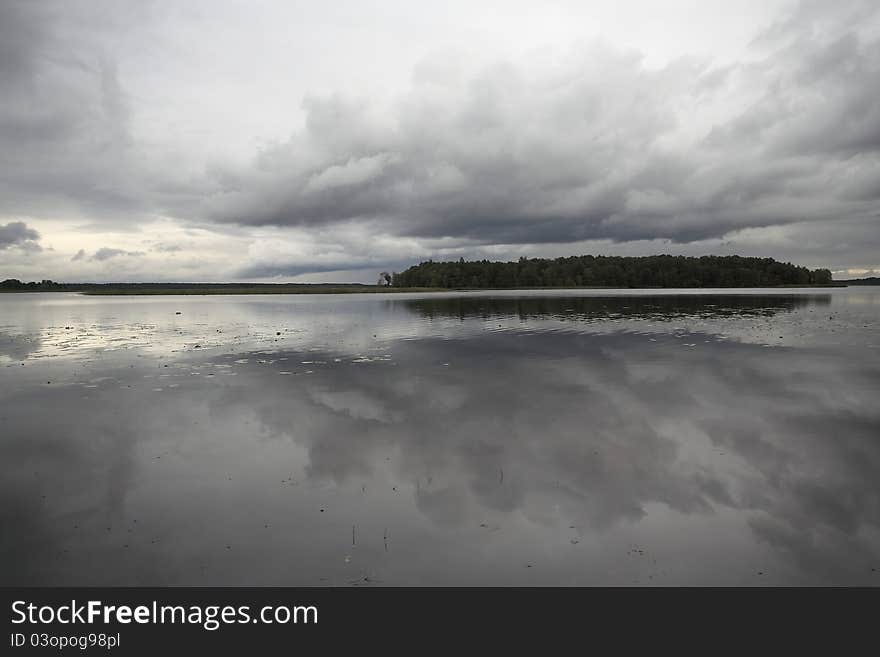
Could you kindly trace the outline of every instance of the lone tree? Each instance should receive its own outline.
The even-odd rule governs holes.
[[[392,281],[392,277],[390,273],[386,271],[380,273],[377,285],[382,286],[390,286]]]

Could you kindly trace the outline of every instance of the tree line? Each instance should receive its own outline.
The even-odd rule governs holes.
[[[5,291],[66,291],[69,286],[46,279],[39,281],[23,282],[17,279],[7,279],[0,282],[0,290]]]
[[[491,288],[566,287],[664,288],[711,287],[755,287],[801,285],[824,285],[833,282],[829,269],[811,269],[771,259],[735,256],[712,256],[692,257],[664,255],[637,257],[583,255],[553,259],[521,257],[517,262],[465,261],[436,262],[429,260],[392,275],[392,285],[396,287]]]

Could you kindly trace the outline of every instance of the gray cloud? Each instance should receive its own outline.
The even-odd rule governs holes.
[[[399,271],[409,266],[410,261],[381,259],[360,259],[353,255],[352,259],[345,260],[341,259],[325,263],[308,262],[304,260],[297,262],[261,262],[249,265],[237,271],[237,276],[243,279],[263,279],[281,277],[294,277],[302,274],[311,273],[336,272],[357,269],[368,270],[372,276],[375,270],[386,269]]]
[[[126,251],[122,249],[104,247],[97,250],[89,259],[93,261],[105,261],[120,256],[127,256],[136,257],[145,255],[144,252],[136,251]]]
[[[880,191],[875,182],[880,171],[880,116],[874,90],[880,86],[880,40],[858,29],[879,16],[875,4],[855,1],[848,11],[814,2],[805,4],[758,41],[767,52],[758,60],[719,70],[704,62],[681,59],[658,71],[646,68],[638,56],[599,45],[585,48],[561,64],[535,71],[504,62],[463,78],[445,74],[441,62],[426,62],[416,70],[412,89],[386,117],[368,103],[336,97],[308,99],[304,106],[307,118],[305,130],[261,153],[250,170],[216,176],[226,191],[205,205],[214,220],[256,225],[315,226],[355,220],[371,223],[385,233],[423,238],[458,237],[481,243],[533,243],[604,239],[619,241],[662,238],[685,242],[720,237],[734,230],[809,221],[832,221],[838,226],[872,216]]]
[[[0,72],[0,91],[5,99],[0,114],[0,160],[4,173],[0,178],[4,209],[43,212],[61,206],[64,201],[75,199],[97,210],[116,205],[122,197],[121,171],[113,176],[112,161],[118,165],[124,146],[128,118],[126,106],[113,65],[91,46],[56,31],[65,17],[59,4],[11,2],[0,5],[0,58],[4,63]]]
[[[164,253],[172,253],[181,251],[182,249],[181,245],[172,244],[168,244],[163,243],[155,245],[152,249],[154,251]]]
[[[740,56],[725,61],[686,56],[659,67],[638,53],[603,42],[583,42],[566,54],[556,51],[486,64],[448,54],[428,56],[414,67],[409,88],[397,96],[377,85],[360,98],[327,92],[350,88],[334,79],[308,81],[316,92],[302,102],[303,125],[285,141],[269,141],[248,164],[241,158],[257,139],[225,116],[242,108],[216,104],[226,81],[207,69],[197,90],[187,72],[206,65],[201,55],[159,49],[157,35],[188,44],[194,27],[214,16],[182,15],[170,4],[75,0],[0,4],[0,216],[75,219],[83,232],[134,231],[160,216],[177,225],[197,225],[233,240],[258,235],[257,226],[305,228],[316,241],[344,246],[318,265],[280,249],[242,248],[228,271],[252,279],[358,267],[399,268],[452,246],[470,251],[453,255],[504,257],[518,249],[558,251],[553,244],[580,252],[585,241],[608,240],[608,249],[707,249],[705,240],[733,240],[743,229],[785,227],[785,236],[737,243],[742,253],[811,260],[810,266],[873,267],[880,219],[880,111],[874,90],[880,87],[880,8],[871,0],[804,0],[769,25]],[[365,259],[341,236],[353,226],[387,240]],[[258,85],[236,94],[250,107],[276,104],[274,93]],[[160,238],[143,242],[158,256],[171,256],[181,248]],[[277,231],[279,242],[300,240],[304,231]],[[193,52],[218,47],[211,37],[199,37]],[[224,131],[236,149],[215,138]],[[34,239],[19,246],[39,250]],[[242,32],[242,44],[258,37]]]
[[[0,94],[4,99],[0,112],[0,211],[37,216],[66,216],[72,210],[99,223],[121,225],[139,220],[141,214],[153,211],[162,203],[163,193],[156,190],[163,176],[151,170],[148,150],[132,136],[133,101],[120,79],[112,39],[143,20],[149,9],[137,3],[73,0],[66,2],[51,0],[44,2],[0,2]]]
[[[84,249],[79,249],[79,251],[71,258],[71,262],[74,262],[79,261],[84,259],[86,255],[86,253]]]
[[[23,222],[18,221],[0,225],[0,250],[4,250],[13,247],[19,247],[31,250],[41,250],[40,246],[37,242],[40,236],[36,230],[29,227]]]

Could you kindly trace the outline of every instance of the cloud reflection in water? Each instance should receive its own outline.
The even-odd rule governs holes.
[[[390,301],[377,332],[403,309],[427,322],[453,317],[476,328],[450,339],[435,335],[381,340],[370,353],[301,349],[185,356],[164,366],[148,360],[94,375],[96,384],[74,374],[53,386],[31,384],[3,390],[2,516],[6,528],[2,541],[2,583],[100,583],[409,584],[629,584],[877,583],[880,557],[880,413],[875,402],[880,382],[878,358],[847,347],[773,346],[722,339],[717,333],[637,322],[648,315],[692,322],[756,315],[770,322],[771,335],[786,314],[829,304],[823,297],[744,299],[465,300],[440,298]],[[486,319],[524,320],[521,330],[489,330]],[[561,318],[578,329],[561,331],[548,323]],[[630,324],[606,331],[609,314]]]

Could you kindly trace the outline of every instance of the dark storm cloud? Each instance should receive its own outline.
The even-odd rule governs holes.
[[[40,236],[36,230],[29,227],[23,222],[11,222],[4,225],[0,225],[0,250],[4,250],[16,246],[32,250],[40,250],[41,248],[37,242]]]
[[[442,62],[426,62],[416,70],[412,91],[385,117],[368,103],[334,97],[307,100],[305,131],[261,153],[251,170],[217,178],[227,191],[207,204],[215,220],[258,225],[316,226],[351,220],[372,222],[378,230],[404,236],[465,238],[485,243],[563,242],[603,238],[620,241],[660,238],[683,242],[719,237],[736,229],[821,220],[843,224],[868,217],[880,191],[875,182],[880,171],[880,110],[875,90],[880,87],[880,40],[859,29],[879,17],[875,4],[854,2],[847,6],[807,2],[757,40],[763,58],[722,69],[683,58],[658,71],[646,68],[637,56],[600,46],[585,49],[565,63],[540,71],[502,63],[464,79],[445,74]]]

